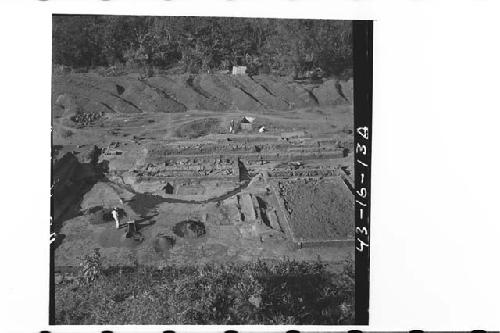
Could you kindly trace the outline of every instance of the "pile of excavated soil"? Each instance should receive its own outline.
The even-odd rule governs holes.
[[[313,88],[312,92],[317,99],[319,104],[324,105],[335,105],[344,104],[352,102],[352,81],[342,82],[335,80],[327,80],[318,87]]]
[[[149,84],[147,81],[141,81],[133,79],[129,77],[120,77],[113,80],[118,84],[117,87],[122,87],[123,91],[120,96],[123,100],[131,102],[134,105],[142,112],[147,113],[152,113],[156,112],[169,113],[185,112],[187,109],[183,103],[177,101],[175,97],[171,95],[159,88]]]
[[[306,87],[288,79],[274,76],[261,75],[253,77],[253,80],[257,83],[270,94],[282,102],[287,106],[281,109],[289,109],[302,108],[317,105],[317,99]]]
[[[167,113],[182,112],[186,111],[186,106],[172,98],[158,89],[144,82],[128,76],[118,77],[102,77],[95,74],[70,74],[66,75],[54,75],[52,83],[52,91],[53,111],[55,116],[61,116],[67,114],[90,113],[96,112],[99,113],[143,113],[162,112]]]
[[[142,111],[131,102],[121,97],[118,90],[117,85],[111,78],[104,78],[94,74],[69,74],[67,75],[54,75],[52,82],[52,91],[53,111],[55,115],[70,114],[76,114],[81,112],[90,113],[95,112],[99,113],[104,112],[135,113]]]
[[[148,84],[162,90],[163,91],[170,96],[175,96],[176,100],[186,106],[187,109],[192,110],[200,110],[223,111],[227,109],[227,105],[226,105],[215,97],[210,95],[201,88],[199,82],[201,77],[187,74],[183,75],[179,75],[164,77],[152,77],[147,80]]]
[[[285,209],[289,215],[290,226],[297,240],[319,240],[342,239],[352,239],[354,235],[354,202],[352,194],[348,190],[340,178],[334,178],[326,180],[284,180],[278,183],[280,194],[284,201]]]
[[[322,105],[352,104],[352,80],[348,81],[329,80],[314,85],[298,83],[288,78],[269,75],[260,75],[256,76],[221,74],[203,74],[195,75],[185,74],[153,77],[141,80],[130,75],[115,77],[106,77],[95,74],[71,73],[73,74],[54,74],[52,81],[52,106],[54,117],[82,113],[174,113],[188,110],[237,111],[287,110]]]

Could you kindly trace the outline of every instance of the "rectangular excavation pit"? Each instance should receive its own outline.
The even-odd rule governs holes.
[[[317,247],[330,246],[337,247],[352,246],[354,237],[354,197],[340,177],[333,177],[326,179],[275,179],[270,182],[277,197],[280,208],[284,216],[288,231],[292,239],[301,247]]]

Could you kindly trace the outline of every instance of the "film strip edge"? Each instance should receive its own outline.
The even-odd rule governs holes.
[[[370,200],[371,164],[372,108],[373,62],[373,21],[353,21],[353,28],[354,46],[353,50],[354,64],[354,143],[355,147],[354,156],[355,191],[355,319],[355,325],[369,325],[369,292],[370,238]]]

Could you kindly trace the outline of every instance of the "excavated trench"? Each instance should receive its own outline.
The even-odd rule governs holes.
[[[159,195],[152,194],[148,193],[140,193],[136,191],[130,186],[126,186],[127,190],[129,190],[135,194],[129,202],[131,208],[137,213],[141,215],[145,215],[151,210],[157,206],[162,203],[171,203],[194,204],[203,204],[222,201],[238,193],[247,188],[250,182],[250,179],[246,180],[236,188],[220,196],[204,200],[187,200],[175,198],[165,198]]]

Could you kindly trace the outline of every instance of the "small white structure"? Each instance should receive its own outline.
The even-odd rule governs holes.
[[[251,131],[253,128],[252,124],[255,119],[254,117],[250,117],[246,116],[242,118],[240,122],[240,127],[242,130]]]
[[[246,73],[247,67],[245,66],[233,66],[232,73],[234,75],[245,75]]]
[[[255,119],[255,117],[246,116],[245,115],[243,119],[247,121],[245,122],[252,123],[253,123]]]
[[[263,133],[265,131],[265,127],[263,126],[261,126],[258,131],[260,132],[258,133]]]

